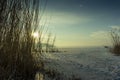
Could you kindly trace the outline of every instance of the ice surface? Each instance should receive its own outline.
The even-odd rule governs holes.
[[[68,52],[56,53],[45,53],[44,52],[43,57],[45,61],[45,66],[48,68],[55,69],[59,71],[60,72],[64,73],[67,77],[71,77],[71,75],[75,75],[77,77],[81,77],[82,79],[83,80],[120,80],[120,56],[115,56],[108,51],[107,49],[99,47],[95,47],[97,48],[71,48],[61,49],[66,51]]]

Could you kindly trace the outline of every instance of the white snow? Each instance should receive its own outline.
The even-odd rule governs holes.
[[[68,77],[71,77],[71,75],[75,75],[77,77],[81,77],[82,80],[120,80],[120,56],[115,56],[108,51],[108,50],[104,48],[97,47],[95,48],[71,48],[61,49],[66,51],[68,52],[56,53],[44,53],[43,55],[45,62],[45,64],[46,68],[50,68],[56,70],[57,70],[62,73]]]

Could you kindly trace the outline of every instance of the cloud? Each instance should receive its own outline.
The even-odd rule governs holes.
[[[97,31],[95,32],[94,32],[90,35],[91,39],[92,42],[97,45],[110,45],[111,40],[110,37],[109,32],[107,31]]]
[[[108,32],[106,31],[96,31],[98,32],[93,32],[90,36],[90,37],[100,39],[104,39],[108,37]]]
[[[92,20],[89,18],[84,16],[78,16],[77,14],[68,13],[68,12],[59,12],[59,11],[58,12],[55,12],[52,14],[52,18],[51,18],[50,23],[51,25],[55,25],[55,26],[61,26],[61,27],[64,26],[65,27],[66,25],[83,24],[83,23],[86,23]],[[65,25],[65,26],[64,25]]]
[[[120,30],[120,26],[109,26],[113,29],[115,29]]]

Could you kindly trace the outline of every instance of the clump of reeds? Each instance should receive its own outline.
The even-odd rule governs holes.
[[[34,74],[36,69],[36,65],[35,61],[33,57],[34,53],[33,55],[32,49],[34,48],[35,43],[34,39],[31,35],[31,33],[32,33],[36,30],[38,26],[38,22],[39,8],[40,0],[0,0],[0,80],[33,80],[35,74]]]
[[[115,28],[117,29],[113,29],[111,32],[111,35],[113,47],[110,49],[111,52],[116,55],[120,55],[120,28]]]

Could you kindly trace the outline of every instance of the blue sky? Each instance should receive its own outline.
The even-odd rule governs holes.
[[[57,35],[56,44],[57,46],[62,47],[72,47],[89,46],[99,46],[110,45],[110,41],[108,31],[109,33],[109,30],[116,27],[120,27],[120,0],[48,0],[47,5],[46,12],[47,16],[51,16],[51,18],[49,20],[50,24],[49,25],[50,30]]]

